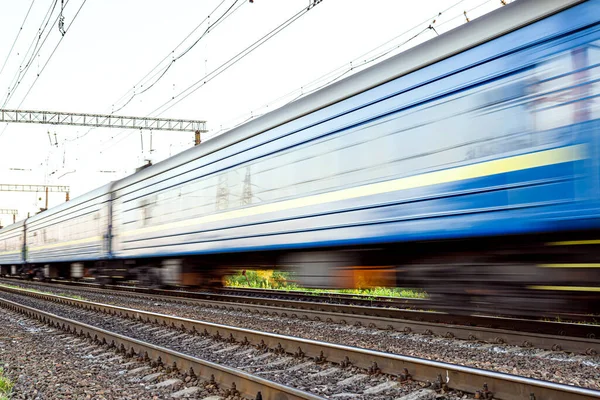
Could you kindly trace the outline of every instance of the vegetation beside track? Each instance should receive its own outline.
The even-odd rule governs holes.
[[[10,398],[14,384],[11,380],[4,375],[4,369],[0,367],[0,400],[6,400],[10,399]]]
[[[21,286],[2,283],[0,286],[3,286],[11,288],[20,289],[32,292],[46,294],[51,294],[64,297],[71,298],[77,300],[87,300],[87,299],[79,295],[72,294],[66,293],[56,293],[49,291],[45,291],[37,289],[25,287],[21,287]],[[1,397],[0,400],[2,400]]]
[[[422,291],[402,288],[389,288],[383,287],[347,289],[319,289],[305,288],[300,286],[295,282],[291,273],[272,270],[247,270],[244,275],[241,271],[234,275],[230,275],[225,278],[225,285],[238,288],[271,289],[312,293],[319,295],[332,293],[335,294],[352,294],[364,296],[383,297],[412,298],[427,298],[426,293]]]

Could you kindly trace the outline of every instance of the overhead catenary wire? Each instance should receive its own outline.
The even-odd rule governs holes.
[[[24,56],[23,60],[9,86],[9,91],[6,99],[1,108],[4,108],[14,93],[21,81],[21,73],[26,74],[33,61],[43,46],[50,33],[48,32],[38,49],[41,38],[47,27],[53,12],[59,0],[55,0],[50,6],[45,15],[37,31],[37,32]],[[0,137],[2,137],[8,128],[9,123],[8,122],[0,133]],[[25,64],[25,67],[22,66],[31,51],[31,56]]]
[[[33,50],[31,56],[25,65],[21,64],[10,85],[8,94],[1,108],[5,108],[7,104],[14,95],[14,94],[21,83],[23,78],[27,73],[33,62],[33,61],[43,47],[50,34],[50,29],[46,34],[43,40],[41,39],[46,29],[59,0],[55,0],[51,6],[42,22],[43,29],[41,25],[38,31],[37,40],[34,38],[23,60],[27,59],[27,55],[33,46]],[[52,26],[58,21],[59,17],[58,15]],[[65,7],[68,2],[70,0],[66,0]]]
[[[443,10],[428,18],[372,49],[362,54],[351,61],[344,64],[290,92],[268,103],[260,108],[268,108],[274,104],[278,104],[283,100],[295,96],[291,99],[279,106],[284,106],[325,87],[337,81],[352,72],[355,72],[366,65],[370,64],[404,46],[424,33],[429,30],[433,30],[437,33],[433,27],[441,16],[467,0],[459,0]],[[249,114],[244,114],[235,119],[244,118],[242,121],[229,128],[222,128],[208,137],[211,138],[228,129],[232,129],[264,114],[265,113],[258,113],[256,109]],[[413,36],[399,44],[395,45],[380,52],[370,58],[364,58],[369,55],[420,27],[424,27]],[[437,25],[438,28],[460,16],[456,16],[441,24]],[[493,0],[487,0],[470,10],[471,11]],[[323,81],[327,81],[309,90],[305,89]]]
[[[245,0],[235,0],[216,20],[216,21],[209,25],[206,29],[196,40],[177,56],[173,56],[169,63],[164,67],[156,72],[149,80],[155,79],[151,84],[139,92],[134,92],[132,96],[122,105],[116,109],[113,110],[112,113],[118,112],[124,108],[136,97],[145,93],[153,87],[163,78],[173,65],[177,61],[183,57],[199,43],[203,38],[220,24],[237,11],[240,7],[246,3]],[[174,54],[175,50],[193,34],[191,32],[180,44],[161,61],[158,65],[162,64],[170,55]],[[223,0],[201,24],[205,21],[209,19],[212,14],[225,2]],[[152,71],[145,76],[137,85],[141,84],[144,79],[153,71],[158,67],[154,67]],[[199,27],[200,25],[194,29],[194,33]],[[233,9],[236,4],[239,5],[234,9]]]
[[[166,60],[188,39],[207,21],[210,17],[226,0],[221,0],[220,2],[206,18],[205,18],[171,51],[160,61],[143,77],[133,86],[133,89],[130,89],[125,93],[116,101],[114,102],[113,106],[121,101],[126,98],[128,94],[138,86],[156,70]]]
[[[315,7],[324,0],[312,0],[308,7],[304,7],[285,21],[229,59],[197,81],[148,114],[147,116],[153,115],[166,106],[168,106],[157,114],[159,116],[194,93],[203,86],[224,72],[258,48],[280,32],[282,31]],[[129,137],[133,133],[129,133],[103,150],[105,151],[121,142]],[[172,104],[168,105],[172,100],[177,100]]]
[[[209,25],[199,38],[198,38],[180,54],[176,57],[172,56],[178,48],[182,46],[193,34],[197,32],[204,23],[209,20],[212,15],[224,4],[226,0],[221,0],[213,10],[183,39],[163,58],[147,73],[129,90],[118,99],[113,105],[111,115],[121,110],[131,102],[136,96],[144,93],[156,84],[166,73],[170,69],[174,62],[180,59],[186,54],[204,37],[226,19],[235,13],[245,2],[244,0],[235,0],[225,13],[221,14],[214,23]],[[143,87],[145,82],[152,80],[158,76],[158,78],[148,87],[141,92],[135,92],[136,87]],[[71,139],[65,139],[70,142],[75,141],[85,137],[96,128],[90,128],[83,134]],[[120,103],[133,90],[133,95],[122,105],[115,109],[114,104]],[[123,133],[127,132],[127,130],[123,130],[108,140],[112,140]],[[172,57],[171,61],[165,66],[158,68],[170,57]],[[239,1],[240,3],[232,12],[228,13]]]
[[[423,21],[382,44],[349,62],[294,90],[266,104],[260,109],[268,108],[274,104],[278,104],[283,100],[293,96],[293,98],[278,106],[284,106],[290,103],[317,91],[339,80],[350,73],[355,72],[364,67],[390,54],[399,49],[429,30],[434,31],[438,37],[440,35],[435,28],[439,28],[455,20],[464,18],[464,11],[440,24],[436,24],[437,20],[451,9],[455,8],[467,0],[459,0],[459,1],[439,12],[434,16]],[[212,138],[226,130],[233,129],[251,120],[264,115],[264,113],[260,113],[255,110],[249,114],[244,114],[233,120],[244,119],[232,126],[221,128],[216,132],[209,135],[205,140]],[[422,26],[425,27],[415,35],[404,41],[370,57],[365,59],[364,57]],[[470,13],[495,0],[485,0],[466,11]],[[314,88],[307,90],[305,89],[326,79],[330,79]]]
[[[19,38],[21,33],[30,13],[33,6],[36,0],[32,0],[24,19],[20,27],[14,40],[7,56],[2,66],[2,68],[0,68],[0,75],[2,74],[5,68],[17,42]]]
[[[315,0],[310,3],[308,7],[303,8],[281,24],[222,64],[188,87],[148,114],[151,115],[161,110],[157,115],[161,115],[185,99],[218,76],[224,72],[258,48],[299,19],[324,0]],[[169,105],[172,101],[174,103]],[[162,108],[168,105],[168,107]]]
[[[48,58],[42,68],[39,72],[29,88],[29,89],[19,104],[20,105],[16,108],[20,108],[23,103],[33,88],[47,66],[58,48],[62,42],[64,38],[66,33],[68,33],[71,27],[77,18],[83,7],[86,4],[87,0],[83,0],[82,4],[81,4],[76,13],[67,27],[64,32],[66,32],[61,37]],[[69,2],[68,1],[64,4],[66,5]]]

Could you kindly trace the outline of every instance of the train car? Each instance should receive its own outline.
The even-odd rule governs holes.
[[[20,272],[20,268],[24,263],[23,252],[25,248],[25,221],[19,221],[0,230],[0,275],[15,275]]]
[[[597,235],[600,227],[599,133],[600,55],[600,2],[571,0],[520,0],[241,126],[196,147],[99,190],[98,194],[79,199],[27,221],[28,263],[58,267],[93,261],[97,274],[109,280],[133,277],[145,283],[208,284],[233,268],[268,266],[291,268],[306,285],[326,287],[352,286],[358,277],[376,271],[386,283],[424,287],[430,294],[447,299],[453,308],[591,311],[599,307],[600,284]],[[71,237],[61,235],[68,226]]]
[[[93,268],[97,263],[107,258],[110,250],[110,239],[109,235],[110,219],[110,207],[111,185],[109,184],[74,199],[70,201],[36,215],[26,220],[26,233],[27,247],[26,260],[40,276],[48,278],[66,277],[77,278],[83,277],[84,267]]]
[[[486,242],[475,252],[474,241],[506,235],[512,246],[523,243],[522,235],[551,234],[598,228],[598,139],[594,133],[599,113],[593,99],[598,95],[600,5],[596,2],[521,0],[421,45],[139,173],[115,183],[113,248],[116,259],[147,260],[198,260],[209,269],[238,263],[275,265],[291,264],[303,275],[324,286],[347,285],[348,276],[343,265],[422,264],[427,256],[437,252],[433,272],[453,260],[458,265],[470,264],[499,245]],[[529,275],[527,281],[536,281],[538,273],[531,262],[520,270]],[[448,255],[447,247],[464,249],[458,254]],[[538,235],[533,254],[541,253]],[[478,277],[478,268],[463,268]],[[456,275],[455,267],[440,270]]]

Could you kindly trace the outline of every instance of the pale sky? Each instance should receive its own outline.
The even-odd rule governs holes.
[[[434,26],[440,34],[466,22],[463,12],[473,19],[501,6],[501,0],[370,0],[324,0],[306,14],[265,44],[165,113],[161,117],[206,120],[210,131],[203,140],[222,132],[253,115],[276,107],[300,93],[273,103],[277,99],[302,87],[309,90],[315,87],[305,85],[337,69],[394,48],[425,28],[436,19]],[[118,99],[131,97],[134,86],[164,57],[178,54],[199,37],[235,0],[224,0],[222,5],[180,48],[174,49],[223,0],[64,0],[65,27],[73,23],[31,91],[24,97],[61,37],[58,24],[53,24],[62,7],[59,0],[47,28],[51,33],[4,108],[89,113],[110,113],[125,103]],[[148,158],[155,163],[192,146],[193,133],[153,132],[150,152],[150,132],[113,129],[93,129],[84,137],[89,128],[0,123],[0,138],[0,183],[70,185],[73,197],[130,174]],[[154,110],[308,5],[309,0],[239,0],[234,7],[235,12],[201,39],[196,46],[176,62],[156,85],[132,101],[115,115],[158,116]],[[7,98],[7,94],[48,11],[56,0],[35,0],[12,53],[7,57],[32,0],[0,0],[0,68],[8,60],[0,78],[0,109]],[[20,220],[43,206],[42,193],[0,193],[0,208],[18,208]],[[390,56],[435,36],[435,32],[428,30],[409,43],[391,52]],[[50,207],[64,202],[63,193],[50,196]],[[0,214],[0,225],[7,225],[13,217]],[[50,145],[48,131],[57,138],[58,146]],[[362,55],[391,40],[387,44],[366,56]],[[436,14],[458,3],[440,16]],[[74,14],[84,4],[74,22]]]

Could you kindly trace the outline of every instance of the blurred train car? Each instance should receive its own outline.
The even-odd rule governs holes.
[[[83,278],[84,268],[93,269],[98,261],[108,259],[110,247],[109,242],[111,185],[109,184],[27,219],[26,224],[26,235],[27,263],[32,266],[37,273],[48,278],[66,277],[77,278]]]
[[[27,261],[66,274],[59,266],[93,262],[94,273],[110,280],[135,278],[146,283],[207,284],[236,267],[284,267],[292,269],[304,284],[323,287],[346,287],[371,274],[379,284],[419,286],[444,299],[451,308],[546,310],[587,312],[598,309],[600,294],[600,261],[598,255],[600,219],[600,105],[600,1],[520,0],[153,166],[27,221]]]
[[[0,275],[6,275],[11,274],[16,275],[21,268],[25,263],[25,258],[23,254],[25,246],[25,221],[21,221],[6,227],[0,230]]]

